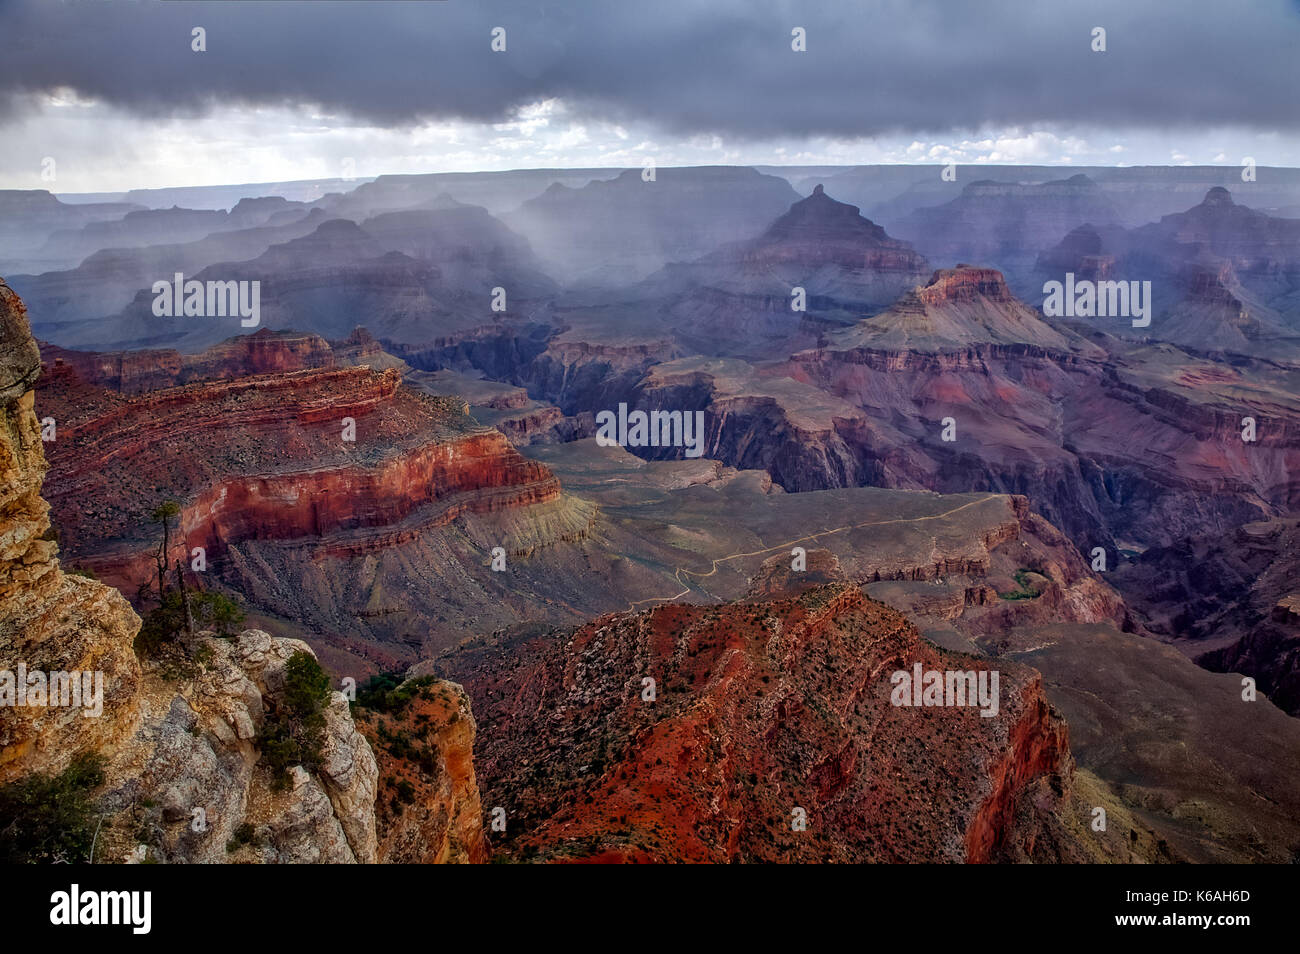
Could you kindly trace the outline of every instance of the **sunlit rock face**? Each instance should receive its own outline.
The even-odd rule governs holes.
[[[88,719],[81,708],[7,705],[0,708],[0,783],[32,771],[58,773],[80,753],[116,744],[137,726],[139,715],[136,693],[141,674],[131,645],[140,622],[124,598],[113,588],[62,572],[41,489],[47,471],[41,427],[35,414],[33,387],[40,370],[39,354],[28,328],[25,306],[9,287],[0,280],[0,671],[16,672],[20,665],[37,672],[102,672],[102,713]]]

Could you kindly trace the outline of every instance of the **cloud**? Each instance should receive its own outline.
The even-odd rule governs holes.
[[[97,102],[147,119],[197,117],[233,107],[311,108],[341,123],[395,129],[449,120],[483,123],[546,123],[549,117],[520,111],[562,100],[574,121],[663,130],[679,137],[707,133],[726,141],[808,137],[854,138],[896,133],[1071,125],[1124,129],[1219,125],[1294,131],[1300,124],[1293,91],[1300,87],[1299,18],[1295,4],[1268,2],[1237,5],[1208,0],[1146,4],[1107,0],[1077,6],[1021,0],[964,4],[922,0],[877,0],[869,5],[830,0],[794,4],[765,0],[660,0],[646,4],[603,0],[297,3],[162,2],[155,0],[0,0],[0,109],[13,114],[50,95]],[[1003,155],[1053,155],[1028,142],[993,148]],[[1107,53],[1091,52],[1091,28],[1107,28]],[[807,53],[790,50],[791,28],[807,30]],[[490,30],[506,28],[507,52],[491,52]],[[206,29],[207,52],[191,51],[191,28]]]

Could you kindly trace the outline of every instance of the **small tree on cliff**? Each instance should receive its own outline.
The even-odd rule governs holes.
[[[222,636],[232,636],[246,615],[236,602],[218,592],[208,592],[186,583],[182,561],[174,561],[175,587],[170,589],[167,584],[167,559],[170,549],[171,522],[181,511],[176,501],[168,500],[156,507],[150,514],[151,522],[161,525],[163,533],[155,555],[158,569],[158,606],[145,614],[135,641],[136,653],[143,657],[156,657],[164,646],[171,643],[183,632],[191,634],[201,629],[212,630]],[[137,596],[141,604],[153,599],[148,582],[141,584]]]
[[[156,559],[158,578],[158,591],[160,602],[167,592],[166,579],[167,558],[170,547],[170,535],[171,521],[178,516],[180,509],[179,504],[173,500],[167,500],[154,509],[151,514],[151,521],[162,525],[162,537],[156,555]]]
[[[182,632],[210,630],[223,637],[234,636],[246,615],[239,604],[219,592],[198,590],[186,592],[173,588],[166,593],[157,607],[146,613],[134,644],[137,654],[146,658],[157,656],[164,646],[173,643]]]
[[[310,772],[318,772],[322,763],[326,724],[324,712],[330,697],[330,679],[312,655],[299,649],[286,662],[284,690],[278,697],[269,699],[270,708],[257,739],[257,745],[271,770],[273,789],[282,790],[289,785],[288,769],[294,765],[301,765]]]

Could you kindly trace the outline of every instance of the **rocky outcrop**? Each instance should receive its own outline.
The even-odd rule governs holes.
[[[359,724],[375,750],[381,779],[376,804],[380,862],[399,864],[484,863],[489,851],[483,828],[483,812],[472,759],[476,726],[465,691],[455,683],[421,676],[424,666],[415,666],[409,674],[411,687],[419,686],[410,700],[393,711],[376,712],[360,709]]]
[[[1073,272],[1077,280],[1105,280],[1118,278],[1115,272],[1116,257],[1104,250],[1114,240],[1110,237],[1123,233],[1119,226],[1100,227],[1085,224],[1071,231],[1056,245],[1042,252],[1038,257],[1036,269],[1045,277]]]
[[[681,346],[642,358],[628,354],[630,331],[598,327],[591,315],[551,339],[503,337],[443,352],[434,362],[467,363],[494,378],[527,386],[531,395],[559,406],[571,422],[561,437],[595,435],[594,413],[626,403],[630,409],[705,411],[707,456],[741,469],[762,469],[789,492],[864,485],[954,493],[976,490],[1020,494],[1082,549],[1164,545],[1178,538],[1277,515],[1300,504],[1300,488],[1290,476],[1300,464],[1300,408],[1286,368],[1268,360],[1226,363],[1168,346],[1140,346],[1041,316],[1009,294],[1006,282],[992,270],[966,266],[937,272],[932,281],[883,312],[825,333],[781,363],[715,357],[758,340],[748,330],[695,340],[704,355],[680,356]],[[680,449],[638,448],[638,456],[675,457]],[[792,327],[786,298],[769,312]],[[1241,439],[1246,416],[1257,422],[1256,440]],[[643,327],[634,339],[639,347],[649,335]],[[949,419],[955,440],[942,439]]]
[[[914,288],[881,314],[861,322],[833,337],[831,347],[837,350],[849,348],[928,352],[956,349],[972,345],[1030,346],[1043,352],[1081,352],[1097,354],[1097,350],[1076,337],[1053,327],[1012,295],[1000,271],[961,264],[955,268],[935,270],[928,283]]]
[[[1172,350],[1132,350],[1105,338],[1106,350],[1039,319],[1020,303],[999,304],[979,294],[967,311],[943,309],[944,319],[961,332],[913,337],[923,314],[895,308],[837,336],[830,347],[795,354],[785,373],[854,407],[856,414],[837,419],[838,451],[874,484],[951,492],[973,489],[1023,493],[1036,511],[1067,532],[1083,550],[1124,540],[1146,545],[1170,542],[1180,535],[1247,522],[1293,506],[1298,498],[1287,474],[1295,467],[1300,406],[1275,368],[1245,365],[1231,368]],[[797,490],[841,480],[841,468],[797,473]],[[1241,429],[1246,415],[1267,424],[1267,437],[1243,442]],[[1044,337],[1021,334],[1009,319],[1022,312],[1021,329],[1042,329]],[[942,441],[944,420],[953,422],[952,441]],[[1260,385],[1249,397],[1240,387],[1248,379]],[[775,446],[768,453],[773,460],[791,459]],[[807,456],[806,445],[789,451]]]
[[[343,365],[365,365],[377,370],[393,368],[405,374],[411,369],[405,362],[384,350],[382,344],[378,341],[363,327],[358,326],[347,338],[333,343],[332,350],[336,363]]]
[[[760,238],[736,249],[742,263],[748,267],[792,263],[811,269],[831,265],[863,272],[897,276],[904,284],[922,275],[926,266],[925,260],[908,243],[891,239],[883,228],[862,216],[856,206],[833,200],[819,183],[808,198],[796,203],[770,226]],[[732,252],[718,252],[708,259],[729,258]]]
[[[47,344],[42,345],[41,350],[45,373],[57,377],[73,372],[80,382],[131,395],[177,386],[194,381],[222,381],[251,375],[335,367],[333,350],[320,336],[291,332],[274,332],[264,329],[251,335],[236,336],[195,355],[184,355],[174,349],[142,350],[104,353],[70,350]]]
[[[552,406],[540,406],[527,409],[519,413],[504,415],[494,421],[494,425],[516,446],[522,446],[538,441],[556,440],[561,433],[567,432],[564,415],[559,408]]]
[[[345,696],[331,691],[323,708],[318,766],[292,765],[282,780],[267,765],[259,736],[271,711],[293,704],[287,693],[288,662],[297,654],[315,655],[306,643],[251,629],[234,638],[184,634],[161,656],[141,665],[132,646],[141,622],[119,592],[103,584],[61,571],[40,490],[45,468],[40,426],[32,409],[39,359],[20,300],[0,281],[0,670],[11,693],[15,673],[42,673],[53,686],[52,673],[90,674],[89,689],[71,702],[50,695],[0,706],[0,784],[59,773],[82,755],[99,759],[103,777],[93,794],[101,819],[91,848],[96,862],[156,862],[367,863],[380,860],[375,811],[378,773],[373,752],[353,721]],[[477,796],[472,770],[465,770],[472,740],[461,728],[449,745],[448,790],[440,803],[456,807],[450,836],[471,847],[469,860],[482,860],[481,835],[476,842]]]
[[[1198,353],[1247,355],[1272,361],[1300,362],[1300,328],[1295,301],[1300,284],[1300,224],[1294,219],[1269,215],[1236,203],[1227,188],[1211,187],[1200,204],[1134,229],[1080,227],[1039,256],[1034,280],[1061,279],[1070,271],[1079,279],[1149,280],[1152,316],[1150,326],[1135,331],[1117,323],[1112,333],[1169,340]],[[1024,289],[1031,302],[1038,302],[1039,289],[1028,281]]]
[[[177,680],[158,670],[147,672],[139,696],[144,718],[139,732],[108,752],[101,806],[110,821],[96,860],[180,863],[371,863],[378,860],[374,805],[378,778],[374,755],[355,725],[342,693],[332,692],[326,708],[321,770],[313,774],[300,765],[289,768],[287,785],[277,787],[257,748],[268,706],[284,705],[285,665],[295,652],[312,653],[306,643],[250,629],[231,641],[200,634],[186,648],[197,661],[193,671]]]
[[[50,366],[41,391],[41,409],[58,421],[58,439],[52,447],[51,497],[65,546],[82,563],[131,588],[147,577],[152,544],[139,516],[167,497],[180,503],[178,551],[202,547],[218,560],[230,547],[251,540],[288,540],[352,530],[395,526],[423,509],[425,526],[446,523],[462,513],[489,513],[558,500],[559,484],[544,466],[520,457],[500,432],[476,425],[456,399],[432,397],[402,388],[397,370],[375,371],[368,366],[256,372],[231,380],[207,380],[128,397],[87,385],[70,364]],[[245,362],[282,367],[332,358],[330,350],[317,351],[312,335],[285,340],[270,334],[236,341]],[[230,374],[241,362],[219,364],[211,357],[204,361]]]
[[[140,621],[118,591],[83,578],[67,575],[61,569],[41,489],[46,467],[40,425],[35,414],[33,387],[40,369],[38,352],[30,334],[22,301],[0,280],[0,670],[16,680],[20,667],[43,674],[43,682],[53,673],[99,673],[103,679],[99,714],[90,718],[79,706],[0,705],[0,784],[30,772],[58,773],[80,754],[118,744],[139,725],[140,713],[137,691],[141,673],[131,645]]]
[[[204,579],[233,591],[247,605],[300,623],[328,664],[360,678],[377,668],[392,670],[415,662],[424,639],[439,650],[461,638],[466,622],[490,614],[493,627],[529,615],[532,597],[512,592],[504,575],[487,570],[493,548],[502,546],[512,561],[587,536],[595,518],[594,508],[565,496],[547,466],[521,456],[499,430],[477,423],[461,398],[439,388],[403,385],[398,367],[338,366],[296,368],[336,354],[315,337],[268,333],[229,343],[243,358],[221,364],[210,350],[203,361],[223,376],[130,395],[86,382],[72,363],[47,364],[38,395],[42,415],[57,420],[57,440],[48,445],[52,468],[48,489],[67,559],[130,594],[156,574],[157,527],[148,516],[165,499],[179,504],[168,561],[190,564],[197,547],[204,551]],[[578,619],[567,571],[554,573],[553,585],[565,594],[552,602]],[[343,348],[367,349],[374,339],[356,334]],[[242,366],[255,373],[223,378]]]
[[[906,707],[890,704],[892,673],[920,664],[925,669],[987,671],[986,660],[950,655],[923,642],[904,617],[843,583],[814,586],[796,597],[709,607],[677,606],[600,618],[576,631],[496,646],[472,644],[437,664],[463,681],[481,717],[495,727],[480,747],[479,770],[488,803],[506,807],[508,822],[501,848],[516,858],[552,861],[989,861],[1019,842],[1014,806],[1032,783],[1052,776],[1059,792],[1070,769],[1064,725],[1046,703],[1037,674],[1017,665],[1000,669],[1000,714],[990,718],[969,707]]]
[[[838,559],[829,550],[817,549],[805,553],[805,564],[797,571],[783,553],[765,560],[751,580],[748,598],[760,602],[781,598],[792,598],[811,586],[845,580],[844,571]]]
[[[909,244],[890,237],[880,226],[861,216],[857,207],[833,200],[818,184],[811,196],[796,203],[755,239],[726,246],[689,264],[674,264],[646,283],[658,293],[675,298],[669,313],[676,335],[695,350],[749,357],[780,356],[815,343],[821,333],[880,310],[925,278],[927,263]],[[796,310],[795,289],[803,290]]]

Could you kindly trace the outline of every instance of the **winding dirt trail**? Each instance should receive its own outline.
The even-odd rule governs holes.
[[[737,559],[765,554],[834,534],[874,526],[880,526],[901,523],[917,523],[945,518],[976,505],[984,503],[1001,495],[989,495],[940,513],[919,517],[871,521],[821,531],[755,551],[733,553],[713,560],[711,568],[706,572],[694,571],[681,566],[675,569],[674,576],[684,589],[672,596],[649,598],[629,603],[631,611],[644,604],[673,602],[691,592],[691,587],[681,575],[686,573],[698,580],[714,575],[722,563]]]

